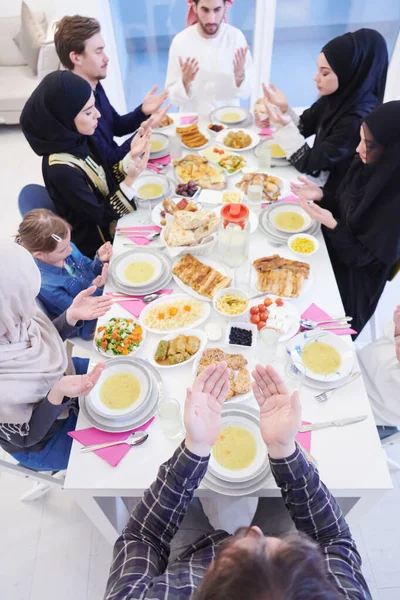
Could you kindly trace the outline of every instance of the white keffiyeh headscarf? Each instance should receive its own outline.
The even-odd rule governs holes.
[[[68,359],[65,347],[56,329],[52,323],[36,305],[35,299],[39,292],[41,283],[40,272],[31,255],[26,249],[9,240],[0,240],[0,423],[21,424],[29,422],[36,404],[45,397],[55,384],[67,371]]]

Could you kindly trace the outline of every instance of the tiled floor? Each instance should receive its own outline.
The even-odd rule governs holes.
[[[112,549],[102,538],[80,510],[62,490],[54,490],[45,497],[29,504],[20,503],[19,496],[32,485],[21,478],[0,472],[0,528],[1,536],[0,557],[1,573],[0,598],[7,600],[101,600],[111,559]],[[361,522],[353,532],[363,557],[365,575],[369,583],[374,600],[398,600],[400,596],[400,521],[398,517],[400,504],[400,471],[394,474],[395,491],[389,493]],[[25,184],[34,182],[41,183],[40,159],[34,156],[17,127],[0,127],[0,163],[1,167],[0,186],[0,236],[9,236],[16,232],[19,221],[17,205],[18,192]],[[381,322],[387,320],[400,296],[396,291],[400,283],[395,282],[386,292],[379,310],[382,315]],[[400,444],[389,449],[389,455],[400,463]]]

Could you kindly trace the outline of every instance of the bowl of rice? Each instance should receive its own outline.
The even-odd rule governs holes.
[[[249,302],[248,295],[238,288],[230,287],[219,290],[214,296],[213,301],[213,306],[218,313],[225,317],[235,317],[243,315],[248,309]]]
[[[303,258],[310,256],[314,254],[318,251],[319,247],[319,242],[317,238],[312,235],[307,234],[303,233],[299,233],[291,236],[288,240],[288,247],[294,254]]]
[[[205,321],[208,317],[210,313],[210,303],[198,300],[184,294],[175,294],[170,296],[163,296],[147,305],[143,310],[140,316],[140,323],[144,329],[150,332],[157,333],[182,333],[189,329],[196,327]]]

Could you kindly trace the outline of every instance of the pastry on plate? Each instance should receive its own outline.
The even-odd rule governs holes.
[[[257,270],[257,278],[256,287],[259,291],[271,293],[280,296],[284,296],[290,298],[295,298],[299,296],[303,283],[309,276],[310,264],[299,261],[295,261],[281,257],[278,255],[271,255],[273,256],[256,259],[253,263],[253,267]]]
[[[209,266],[204,264],[194,256],[186,254],[175,265],[172,272],[184,283],[189,286],[198,293],[208,298],[212,299],[217,291],[230,286],[232,278],[224,276],[218,271]]]

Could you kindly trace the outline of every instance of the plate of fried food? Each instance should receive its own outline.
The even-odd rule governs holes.
[[[197,357],[193,364],[193,376],[197,377],[205,368],[211,364],[217,365],[223,361],[227,362],[230,373],[229,377],[230,381],[230,386],[226,400],[227,401],[233,398],[235,402],[248,400],[253,397],[251,382],[251,371],[255,369],[256,364],[256,360],[252,353],[245,350],[241,353],[231,353],[229,345],[220,347],[206,348],[201,355]]]
[[[297,298],[301,293],[305,293],[312,287],[313,279],[310,270],[310,266],[307,262],[295,261],[275,254],[270,256],[258,258],[251,263],[253,267],[251,277],[252,287],[258,291],[273,294],[280,297],[287,298]]]
[[[204,331],[198,329],[194,329],[182,334],[170,334],[165,336],[159,341],[154,344],[150,352],[150,363],[160,369],[168,369],[175,368],[193,361],[204,349],[207,343],[207,336]]]
[[[260,137],[255,133],[246,129],[231,129],[227,132],[223,131],[218,134],[216,138],[216,142],[222,145],[224,149],[240,151],[246,151],[255,148],[260,142]]]
[[[194,154],[190,154],[179,160],[174,161],[175,172],[179,182],[182,183],[186,183],[193,181],[199,185],[203,189],[221,190],[225,189],[227,184],[225,170],[209,162],[206,158]]]
[[[179,254],[186,253],[189,246],[192,254],[206,254],[212,249],[215,240],[213,234],[216,232],[219,225],[220,219],[213,211],[201,210],[195,212],[183,211],[175,211],[173,221],[167,223],[166,227],[162,231],[160,237],[161,242],[165,244],[172,256],[178,256]]]
[[[168,221],[173,219],[175,213],[180,210],[183,210],[191,212],[196,212],[203,208],[201,204],[192,200],[183,198],[177,202],[172,199],[166,199],[161,203],[155,206],[152,211],[152,219],[155,224],[161,227],[166,226]]]
[[[193,124],[188,126],[182,127],[177,127],[176,130],[177,135],[181,138],[182,145],[189,149],[194,149],[198,150],[206,147],[209,142],[209,135],[200,131],[197,124]]]
[[[172,117],[166,114],[161,123],[157,129],[164,129],[168,127],[171,127],[174,123],[174,121]]]
[[[182,290],[193,297],[211,302],[215,294],[220,290],[231,286],[232,279],[221,265],[208,257],[204,257],[200,260],[188,253],[181,257],[174,263],[172,272],[174,280]]]
[[[244,173],[241,180],[236,185],[236,187],[243,191],[247,196],[249,185],[260,185],[263,189],[263,201],[270,202],[274,202],[282,195],[283,189],[283,182],[280,178],[263,173],[251,172],[253,173]]]

